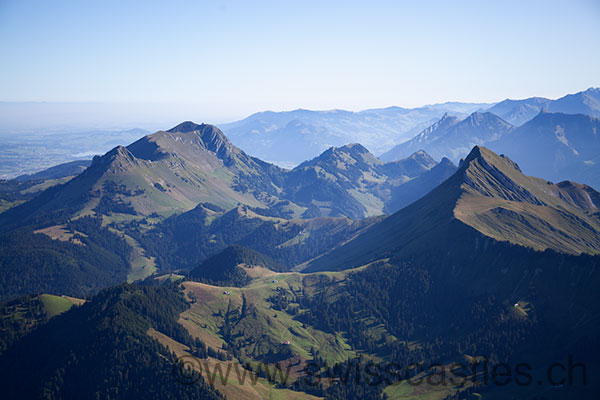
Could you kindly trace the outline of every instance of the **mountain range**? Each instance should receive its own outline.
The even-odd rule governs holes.
[[[496,115],[511,125],[519,126],[527,122],[544,110],[555,113],[582,114],[600,118],[600,88],[591,88],[584,91],[567,95],[555,100],[537,97],[520,100],[507,99],[498,103],[447,103],[425,106],[412,109],[393,107],[355,112],[341,110],[323,111],[300,110],[281,112],[263,112],[252,115],[242,120],[220,125],[221,129],[231,138],[232,142],[250,154],[283,166],[291,167],[317,155],[327,148],[357,142],[362,144],[376,155],[381,155],[383,160],[390,161],[398,157],[391,148],[408,141],[432,125],[446,114],[462,119],[475,112],[489,112]],[[464,142],[464,157],[471,148]],[[454,160],[458,160],[450,154],[443,154]],[[480,141],[472,144],[486,144]],[[382,155],[388,151],[393,154]],[[403,152],[403,157],[410,155]],[[436,159],[442,158],[431,155]]]
[[[583,397],[597,390],[598,285],[600,281],[600,194],[588,185],[567,181],[556,183],[526,175],[513,159],[476,144],[457,167],[447,157],[438,162],[421,149],[398,161],[382,162],[359,143],[333,147],[289,171],[245,154],[215,126],[185,122],[169,130],[157,132],[97,157],[76,177],[70,165],[47,172],[48,187],[0,214],[0,298],[13,300],[0,304],[0,383],[7,397],[89,398],[93,397],[248,398],[347,399],[413,398],[526,397],[541,389],[552,398]],[[519,140],[547,155],[558,146],[590,158],[597,119],[587,116],[540,112],[533,120],[516,129],[492,113],[475,112],[462,121],[447,115],[423,136],[433,144],[467,141],[473,131],[496,144]],[[393,374],[375,385],[363,380],[343,381],[336,371],[369,369],[376,361],[383,371],[417,363],[453,369],[452,365],[487,360],[491,363],[545,365],[572,358],[589,368],[590,385],[558,387],[547,381],[540,366],[529,372],[536,385],[477,383],[478,373],[462,384],[413,386]],[[188,386],[175,379],[181,361],[192,357],[204,370],[229,360],[248,374],[256,365],[290,365],[290,382],[258,372],[256,384],[243,383],[238,375],[222,381],[204,375]],[[312,386],[304,368],[308,363],[332,379],[326,384]],[[15,197],[27,182],[5,181]],[[427,371],[417,372],[415,378],[427,379]],[[552,129],[554,142],[545,140]],[[496,140],[493,132],[505,128]]]
[[[365,264],[393,252],[409,259],[432,245],[437,246],[442,237],[451,244],[454,239],[462,240],[466,237],[474,237],[475,249],[492,239],[496,242],[508,243],[537,251],[550,250],[566,254],[600,254],[600,194],[591,187],[567,181],[557,184],[524,175],[517,164],[505,156],[500,156],[483,147],[475,146],[455,174],[422,198],[376,225],[343,246],[308,264],[307,271],[346,268]]]
[[[475,112],[491,112],[514,126],[519,126],[533,118],[543,109],[552,112],[588,115],[600,118],[599,89],[591,88],[585,91],[564,96],[556,100],[537,97],[520,100],[507,99],[498,103],[466,103],[450,102],[413,108],[392,107],[355,112],[342,110],[318,111],[298,109],[293,111],[277,112],[268,111],[257,113],[238,121],[218,125],[232,142],[248,154],[287,168],[291,168],[318,155],[332,146],[340,147],[349,143],[360,143],[378,156],[388,151],[396,145],[409,140],[433,124],[446,114],[463,119]],[[92,131],[67,131],[62,129],[41,134],[37,132],[12,134],[0,134],[0,176],[7,179],[38,172],[53,165],[91,157],[95,154],[102,154],[117,145],[126,145],[150,132],[140,129]],[[4,106],[19,108],[18,103]]]
[[[328,148],[334,146],[338,147],[350,143],[360,143],[374,153],[378,154],[388,149],[397,143],[407,140],[438,119],[445,113],[462,116],[491,105],[481,103],[445,103],[411,109],[398,107],[393,107],[355,112],[340,110],[325,111],[299,110],[280,112],[263,112],[252,115],[242,120],[220,125],[224,133],[238,146],[248,153],[263,159],[288,167],[292,167],[319,154]]]
[[[435,159],[447,157],[456,162],[465,156],[475,146],[495,141],[513,129],[513,126],[490,112],[476,112],[462,120],[446,114],[438,121],[410,140],[396,146],[389,151],[381,155],[382,160],[393,160],[399,158],[403,154],[415,148],[426,150]]]
[[[120,396],[135,398],[152,393],[167,393],[163,398],[263,398],[268,395],[302,399],[388,398],[527,398],[542,390],[551,398],[581,398],[597,391],[598,285],[600,281],[600,193],[588,186],[568,181],[556,184],[525,175],[513,160],[476,145],[450,177],[413,203],[389,216],[353,221],[347,218],[320,217],[302,220],[281,218],[280,210],[239,205],[229,210],[204,202],[189,211],[167,217],[109,212],[97,221],[92,217],[71,218],[63,231],[72,237],[45,241],[48,251],[54,241],[83,252],[68,254],[73,258],[103,254],[102,265],[110,261],[110,253],[126,255],[137,242],[157,263],[160,273],[139,284],[123,284],[101,291],[90,300],[46,321],[32,310],[37,301],[27,298],[0,305],[6,346],[0,351],[0,381],[10,399],[22,396],[86,397],[111,394],[117,386]],[[443,385],[413,385],[393,373],[375,384],[368,380],[343,380],[343,371],[370,371],[375,361],[382,371],[417,364],[452,369],[461,364],[472,366],[484,360],[492,366],[525,364],[535,366],[526,371],[531,384],[487,382],[480,373],[467,372],[468,381]],[[203,370],[231,360],[246,372],[261,364],[290,365],[290,382],[261,372],[256,384],[243,383],[235,372],[223,381],[202,374],[193,385],[179,384],[173,377],[179,361],[194,358]],[[352,165],[376,177],[387,165],[371,159],[362,147],[353,145],[307,162],[303,168],[318,168],[334,178],[361,181],[366,175],[353,173]],[[138,160],[173,160],[177,144],[147,144],[178,137],[183,133],[166,131],[127,150]],[[544,366],[559,362],[585,364],[589,384],[557,385],[547,378]],[[215,131],[205,126],[205,134],[181,139],[188,146],[200,140],[226,162],[238,163],[240,156],[224,143],[205,140]],[[444,163],[434,165],[426,154],[419,153],[401,165],[391,165],[405,174],[426,168],[413,182]],[[39,245],[23,232],[0,252],[18,258],[18,245],[30,252]],[[311,385],[310,376],[302,372],[305,365],[316,366],[327,379],[323,385]],[[2,263],[2,287],[17,288]],[[51,288],[72,296],[74,288],[65,284]],[[31,278],[25,264],[12,267]],[[123,270],[115,266],[116,282],[124,279]],[[30,377],[30,366],[40,357],[35,375]],[[36,317],[30,327],[19,322],[31,316]],[[429,371],[416,372],[414,378],[427,379]],[[43,239],[53,232],[32,235]],[[123,164],[111,164],[111,172]]]
[[[590,88],[585,91],[567,95],[555,100],[545,99],[547,98],[534,97],[522,100],[512,100],[508,99],[498,103],[487,110],[494,113],[515,126],[519,126],[530,120],[540,112],[544,110],[555,113],[574,114],[583,114],[598,118],[600,118],[600,88]]]
[[[404,157],[416,148],[424,150],[434,158],[448,157],[455,162],[466,156],[471,146],[484,145],[497,152],[505,154],[518,163],[526,173],[554,181],[573,179],[600,189],[600,173],[598,157],[600,150],[598,135],[600,127],[600,120],[594,117],[582,114],[553,113],[542,110],[532,119],[519,127],[515,127],[491,112],[482,113],[476,112],[463,120],[447,115],[412,139],[395,147],[380,158],[388,161]]]
[[[42,290],[67,292],[81,296],[124,280],[139,280],[152,274],[158,269],[192,269],[200,262],[229,246],[237,244],[254,247],[280,262],[295,265],[309,260],[348,239],[377,220],[376,216],[399,209],[425,194],[453,173],[456,167],[447,160],[438,164],[422,151],[402,160],[385,164],[358,144],[334,148],[292,170],[286,170],[248,155],[233,145],[217,127],[185,122],[173,128],[146,136],[126,147],[118,146],[104,155],[95,157],[88,168],[77,176],[61,176],[73,173],[72,164],[57,167],[40,175],[57,179],[26,181],[5,181],[2,186],[3,206],[9,209],[0,214],[0,267],[3,271],[0,298]]]
[[[42,212],[54,212],[69,206],[76,215],[87,215],[94,210],[105,215],[116,213],[133,215],[168,214],[190,210],[200,203],[208,202],[228,210],[240,204],[256,207],[285,208],[286,217],[315,216],[344,216],[355,218],[378,215],[386,211],[394,211],[389,204],[401,207],[407,203],[399,200],[403,196],[401,186],[427,171],[433,178],[421,181],[423,186],[410,191],[424,194],[448,176],[450,168],[432,170],[437,163],[421,151],[406,159],[390,163],[382,163],[360,145],[351,145],[329,149],[320,156],[289,171],[249,156],[231,143],[217,127],[186,122],[166,131],[162,131],[146,136],[126,147],[119,146],[102,156],[97,156],[84,172],[66,183],[53,189],[34,201],[15,208],[0,217],[13,220],[30,219]]]
[[[598,120],[587,116],[541,112],[537,117],[519,128],[512,127],[494,114],[476,112],[462,121],[448,115],[418,137],[421,141],[414,148],[423,145],[435,154],[450,143],[464,143],[473,137],[487,137],[494,147],[506,146],[505,154],[516,154],[519,166],[504,155],[499,157],[476,146],[459,170],[447,157],[438,163],[424,151],[418,150],[402,160],[386,162],[380,160],[358,143],[331,148],[291,170],[284,169],[250,156],[232,144],[217,127],[185,122],[171,129],[146,136],[126,147],[119,146],[102,156],[96,157],[85,171],[74,177],[58,177],[72,172],[71,164],[48,171],[49,188],[0,214],[7,255],[14,243],[39,243],[28,259],[56,258],[56,271],[49,272],[44,284],[52,286],[61,270],[59,263],[63,256],[73,260],[73,250],[81,254],[79,258],[89,260],[110,258],[106,272],[92,262],[76,267],[88,277],[97,276],[96,281],[113,282],[127,276],[130,281],[150,275],[158,268],[189,270],[231,245],[248,246],[289,267],[304,263],[319,264],[323,253],[349,240],[378,222],[378,218],[353,221],[402,211],[411,214],[422,228],[428,226],[425,218],[415,217],[423,213],[439,216],[439,209],[417,206],[419,198],[428,198],[448,187],[474,158],[502,173],[492,179],[486,176],[487,184],[480,192],[493,193],[494,186],[508,185],[516,193],[506,194],[506,201],[525,193],[530,205],[478,199],[476,214],[467,214],[461,221],[491,237],[540,250],[549,249],[575,254],[597,252],[597,192],[589,186],[566,182],[554,184],[546,180],[532,180],[521,173],[535,167],[537,158],[525,149],[536,146],[540,159],[552,154],[564,163],[556,166],[554,173],[579,175],[581,165],[593,172],[594,141]],[[14,257],[6,261],[6,282],[20,278]],[[78,295],[98,287],[86,278],[75,291]],[[551,170],[540,163],[539,172],[544,178]],[[33,262],[23,277],[33,274],[38,265]],[[542,146],[552,128],[554,133],[548,147]],[[472,198],[465,191],[460,209]],[[109,244],[110,254],[95,254]],[[554,202],[555,198],[570,199],[567,205]],[[99,235],[92,234],[99,227],[109,227]],[[383,237],[379,242],[386,248],[389,244]],[[26,253],[28,245],[16,247]],[[411,238],[416,233],[403,229]],[[475,174],[472,183],[482,179]]]
[[[569,179],[588,184],[596,188],[600,188],[600,119],[582,114],[571,114],[540,112],[534,119],[502,136],[499,140],[486,144],[494,151],[506,154],[519,164],[526,173],[544,178],[555,182]]]

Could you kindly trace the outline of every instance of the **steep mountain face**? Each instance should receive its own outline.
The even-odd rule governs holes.
[[[520,100],[515,100],[507,99],[486,110],[499,116],[506,121],[516,126],[520,126],[533,118],[543,110],[560,113],[571,114],[584,114],[600,118],[600,88],[589,88],[588,90],[565,96],[555,100],[537,97]]]
[[[400,257],[412,257],[427,249],[439,247],[441,252],[457,238],[464,237],[474,238],[477,245],[493,242],[506,243],[540,251],[549,250],[565,254],[600,254],[600,221],[597,214],[600,209],[600,194],[589,186],[566,182],[556,184],[524,175],[516,164],[505,156],[499,156],[484,147],[475,147],[454,175],[421,199],[384,220],[345,245],[318,259],[309,264],[307,271],[329,268],[337,269],[357,266],[391,254]],[[436,242],[445,237],[442,244]]]
[[[516,164],[506,157],[497,155],[487,149],[476,148],[464,162],[469,165],[465,170],[461,188],[463,192],[454,210],[455,217],[487,236],[542,251],[547,249],[570,254],[586,253],[591,254],[600,254],[600,221],[595,214],[600,210],[599,193],[588,186],[566,181],[556,184],[552,184],[544,180],[524,175]]]
[[[439,121],[410,140],[396,146],[382,156],[383,159],[397,159],[403,157],[417,149],[422,149],[428,153],[435,159],[446,157],[456,162],[466,155],[473,146],[480,145],[495,141],[512,130],[513,126],[496,115],[489,112],[476,112],[460,122],[457,118],[446,115]]]
[[[231,144],[222,132],[213,126],[204,124],[198,125],[191,122],[185,122],[167,131],[163,131],[147,136],[132,144],[127,148],[131,153],[153,175],[145,174],[144,179],[147,184],[144,190],[151,191],[154,196],[174,205],[179,205],[181,209],[188,209],[203,201],[210,201],[220,206],[229,208],[238,203],[254,205],[267,205],[277,193],[277,185],[281,180],[282,170],[276,167],[249,156]],[[155,206],[147,208],[160,212]]]
[[[286,112],[265,112],[254,114],[243,120],[219,126],[235,144],[250,154],[286,167],[292,167],[319,154],[331,146],[339,147],[349,143],[361,143],[376,154],[386,151],[394,145],[410,138],[440,118],[445,112],[462,116],[490,106],[490,104],[444,103],[412,109],[393,107],[355,112],[340,110],[325,111],[297,110]]]
[[[420,150],[404,160],[388,163],[384,163],[371,154],[368,150],[359,144],[352,144],[337,148],[330,148],[319,156],[296,167],[286,177],[284,196],[298,204],[309,208],[304,216],[347,216],[354,218],[382,214],[384,209],[389,208],[388,204],[392,199],[392,191],[401,191],[400,187],[434,167],[437,163],[428,155]],[[424,190],[430,190],[433,186],[427,187],[427,181],[423,181]]]
[[[518,163],[525,173],[555,181],[571,179],[588,184],[596,188],[600,188],[600,120],[589,116],[579,114],[575,115],[541,112],[537,117],[506,135],[499,140],[488,145],[492,150],[506,154],[512,159]]]

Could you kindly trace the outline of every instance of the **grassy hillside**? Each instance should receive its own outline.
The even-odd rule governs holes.
[[[302,377],[302,365],[313,362],[323,366],[343,366],[349,360],[358,360],[363,369],[371,361],[383,366],[390,362],[405,367],[413,363],[449,365],[454,362],[470,363],[479,357],[485,357],[493,363],[529,362],[537,369],[531,373],[537,378],[543,367],[564,358],[568,352],[595,371],[594,356],[582,349],[592,344],[597,310],[568,315],[574,308],[593,300],[593,287],[598,284],[597,273],[591,282],[584,281],[594,269],[594,260],[588,259],[577,266],[582,269],[578,281],[566,282],[559,270],[544,270],[548,276],[529,279],[517,270],[493,273],[497,264],[476,273],[473,265],[463,265],[458,276],[437,264],[421,262],[405,263],[396,260],[383,260],[352,270],[307,274],[275,272],[255,267],[246,271],[253,279],[245,287],[221,287],[193,282],[183,282],[184,290],[191,307],[181,315],[180,324],[214,351],[223,351],[244,363],[255,365],[259,362],[290,364],[292,376]],[[383,391],[394,398],[444,398],[462,392],[484,394],[484,398],[503,392],[506,388],[494,385],[413,385],[399,381],[391,384],[370,386],[355,382],[337,385],[334,377],[332,386],[311,387],[327,398],[347,398],[349,391],[375,390],[374,397],[365,394],[363,398],[377,398]],[[576,385],[556,393],[559,399],[567,393],[588,393],[585,386]],[[523,394],[530,390],[513,384],[509,390]],[[490,254],[505,254],[506,249],[490,248]],[[552,391],[551,384],[545,379],[541,389]],[[549,257],[532,266],[537,268],[548,263]],[[564,293],[548,302],[549,293]],[[522,281],[523,289],[513,290],[518,281]],[[305,388],[301,377],[294,385]],[[560,349],[552,352],[540,350],[548,347]],[[574,283],[578,290],[566,290]],[[562,344],[566,334],[569,340]]]
[[[146,220],[125,221],[113,224],[113,227],[136,239],[145,250],[146,257],[154,257],[158,268],[164,270],[191,270],[210,257],[230,246],[237,244],[260,252],[273,259],[284,267],[289,268],[313,258],[347,240],[380,219],[375,218],[353,221],[347,218],[322,217],[305,220],[288,220],[274,215],[280,215],[268,209],[255,209],[244,206],[239,206],[227,212],[217,206],[203,202],[191,211],[173,216],[159,223]]]
[[[556,184],[524,175],[515,163],[505,157],[501,157],[486,149],[481,148],[473,152],[467,160],[469,164],[464,173],[463,193],[454,210],[454,216],[486,235],[502,241],[506,241],[539,250],[551,249],[561,252],[576,254],[583,253],[600,254],[600,221],[596,215],[600,208],[600,195],[591,187],[566,181]]]
[[[74,305],[78,306],[84,304],[85,300],[64,296],[58,296],[47,294],[43,294],[38,296],[26,296],[15,298],[6,302],[0,303],[0,355],[12,344],[40,325],[44,324],[52,318],[65,312],[71,309]]]
[[[383,375],[388,379],[372,386],[363,380],[342,381],[340,373],[349,367],[358,368],[362,380],[370,362],[385,368],[390,365],[406,367],[417,362],[425,366],[436,363],[446,368],[456,362],[469,364],[485,357],[491,364],[527,362],[534,366],[533,376],[543,378],[544,366],[570,355],[589,366],[591,377],[595,376],[594,354],[590,351],[597,329],[594,322],[598,316],[596,308],[581,308],[581,304],[593,304],[594,288],[599,285],[594,258],[565,256],[561,263],[582,271],[576,280],[566,280],[560,269],[546,267],[553,256],[539,260],[522,258],[528,250],[518,257],[535,270],[545,268],[542,273],[525,274],[522,267],[501,271],[498,264],[498,254],[509,255],[506,249],[493,246],[481,244],[489,250],[488,263],[478,262],[479,269],[450,257],[447,265],[421,260],[410,262],[384,259],[350,270],[305,274],[294,272],[275,272],[259,266],[240,266],[251,280],[243,287],[216,286],[198,282],[182,282],[183,299],[165,278],[159,287],[124,286],[102,292],[89,304],[64,314],[52,324],[42,327],[0,359],[0,367],[13,362],[13,370],[2,378],[19,382],[24,377],[21,361],[15,363],[11,357],[19,351],[25,361],[33,352],[46,354],[35,345],[40,337],[51,337],[63,350],[55,351],[53,358],[58,364],[42,365],[40,378],[29,385],[34,392],[61,362],[63,351],[74,352],[77,367],[90,366],[98,375],[84,387],[72,386],[78,376],[74,367],[65,367],[64,383],[54,387],[61,393],[85,393],[89,386],[102,391],[120,382],[118,376],[109,376],[97,367],[109,364],[124,373],[133,360],[117,360],[110,357],[112,346],[119,346],[120,355],[128,348],[147,358],[135,374],[144,382],[154,380],[152,385],[123,386],[124,390],[134,390],[137,395],[151,387],[186,397],[187,390],[203,390],[207,376],[191,389],[171,386],[163,372],[170,371],[175,360],[170,354],[196,357],[201,368],[226,367],[230,361],[247,372],[256,372],[260,364],[290,366],[288,379],[271,382],[262,374],[256,384],[242,383],[233,371],[225,384],[215,379],[215,387],[229,398],[279,397],[304,399],[313,397],[378,399],[384,391],[391,398],[405,399],[458,398],[476,393],[488,399],[509,392],[518,396],[541,389],[552,398],[584,395],[596,387],[573,386],[557,391],[546,381],[534,387],[462,384],[437,385],[433,384],[412,385],[397,375]],[[309,385],[304,368],[309,363],[319,366],[323,384]],[[104,350],[83,357],[80,345],[90,342]],[[429,375],[423,371],[412,378],[426,381]],[[84,328],[65,330],[73,324],[83,324]],[[163,354],[163,361],[157,361],[154,354]],[[112,329],[120,340],[112,340]],[[108,341],[97,341],[106,334]]]
[[[147,398],[158,399],[174,398],[181,399],[192,398],[215,399],[221,396],[201,381],[194,385],[185,385],[177,382],[171,373],[174,356],[166,349],[148,335],[150,328],[162,332],[182,342],[193,346],[189,336],[176,322],[177,315],[187,307],[179,292],[170,287],[155,288],[123,285],[103,292],[86,304],[54,318],[15,343],[0,358],[1,383],[4,398],[72,398],[115,397],[131,399]],[[32,364],[36,364],[36,373],[33,377],[29,372]]]
[[[250,282],[250,278],[243,269],[257,267],[266,268],[270,270],[282,270],[286,268],[277,263],[271,258],[251,249],[237,245],[229,247],[209,258],[189,273],[188,276],[193,279],[203,282],[223,286],[243,286]]]
[[[74,305],[72,301],[65,297],[58,296],[46,294],[44,294],[39,296],[44,306],[45,311],[50,318],[63,313],[67,311]]]

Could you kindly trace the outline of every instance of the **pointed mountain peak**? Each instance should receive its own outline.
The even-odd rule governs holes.
[[[445,124],[455,122],[459,121],[458,120],[458,118],[456,116],[450,115],[447,111],[440,119],[437,123],[441,125],[441,124]]]
[[[450,114],[446,112],[440,119],[431,126],[430,127],[425,129],[424,132],[428,131],[432,131],[437,129],[449,127],[456,124],[460,122],[459,118]]]
[[[369,150],[362,145],[358,143],[352,143],[339,147],[337,150],[346,152],[351,153],[358,153],[363,154],[370,153]]]
[[[131,160],[135,159],[134,155],[125,147],[121,145],[119,145],[114,148],[105,154],[101,156],[95,156],[93,162],[95,163],[101,160],[107,160],[124,159]]]
[[[536,205],[545,205],[535,184],[532,184],[531,178],[523,174],[518,165],[505,155],[499,155],[482,146],[475,146],[462,164],[459,170],[462,174],[461,186],[466,192],[487,197],[493,197],[516,202],[524,202]],[[531,190],[532,186],[537,189]]]
[[[101,156],[95,156],[90,167],[94,169],[100,168],[107,171],[109,170],[116,171],[125,171],[130,167],[138,164],[138,161],[134,155],[125,147],[120,145]]]
[[[186,121],[166,131],[160,131],[144,137],[127,147],[137,158],[154,161],[162,159],[169,156],[169,154],[175,154],[181,157],[188,158],[197,156],[205,150],[215,153],[220,159],[230,159],[234,153],[240,152],[219,129],[215,126],[207,124],[196,124],[190,121]]]
[[[482,151],[483,147],[481,146],[474,146],[470,153],[467,156],[463,161],[466,164],[482,156]]]
[[[409,156],[408,158],[419,162],[425,165],[431,165],[436,163],[434,159],[426,152],[423,150],[418,150]]]
[[[324,151],[318,156],[310,160],[304,162],[296,167],[297,170],[306,167],[311,167],[319,165],[330,165],[339,168],[345,165],[356,165],[360,164],[379,165],[384,163],[376,157],[365,147],[358,143],[352,143],[339,147],[333,146]]]
[[[466,157],[462,159],[460,163],[461,167],[465,165],[467,166],[474,161],[483,160],[488,160],[492,158],[491,154],[496,155],[492,151],[480,145],[475,145]]]
[[[468,116],[466,120],[467,120],[479,122],[483,121],[487,119],[492,119],[498,116],[490,112],[486,112],[476,111]]]
[[[165,132],[172,133],[196,133],[201,139],[207,149],[215,151],[224,145],[232,146],[229,140],[222,131],[213,125],[207,124],[197,124],[190,121],[186,121],[170,129]]]
[[[451,165],[451,166],[455,167],[455,165],[449,158],[445,157],[444,156],[438,164],[439,165],[443,165],[447,166]]]
[[[352,143],[337,147],[333,146],[324,151],[318,156],[313,160],[324,160],[337,157],[343,154],[352,156],[365,155],[372,155],[369,150],[362,145],[358,143]]]
[[[446,112],[440,119],[430,126],[426,128],[422,131],[414,138],[411,140],[415,140],[418,142],[425,140],[429,140],[438,136],[438,131],[444,131],[449,128],[459,123],[461,121],[455,116],[450,115]]]
[[[185,121],[170,129],[166,132],[172,133],[179,132],[184,133],[203,130],[207,125],[205,124],[197,124],[191,121]]]
[[[514,126],[497,115],[493,113],[488,111],[484,112],[476,111],[469,116],[465,120],[461,121],[461,125],[469,125],[477,128],[486,126],[490,127],[494,127],[494,129],[510,129]]]
[[[487,169],[502,170],[506,168],[510,170],[515,170],[520,173],[522,172],[518,165],[504,154],[498,155],[484,146],[475,146],[461,164],[461,166],[466,165],[467,167],[475,162]]]

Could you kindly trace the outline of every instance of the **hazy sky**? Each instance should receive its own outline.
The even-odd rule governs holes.
[[[556,97],[600,85],[600,1],[421,1],[208,1],[55,1],[0,0],[0,101],[30,101],[127,103],[133,108],[153,102],[152,113],[177,109],[196,114],[189,117],[219,121],[241,117],[256,111],[303,108],[318,109],[341,108],[355,110],[396,105],[409,107],[451,100],[481,102],[535,96]]]

